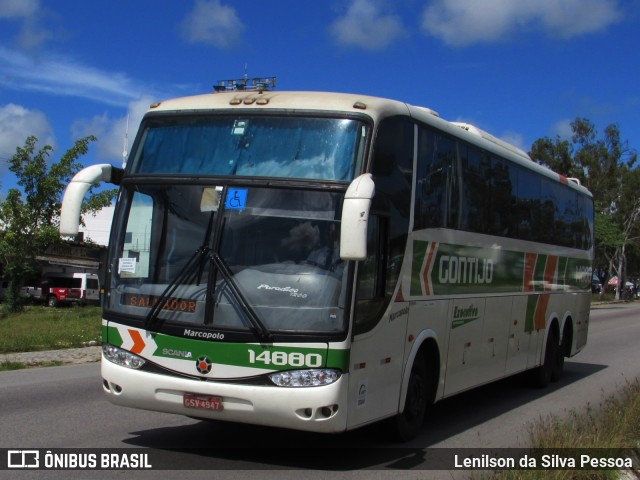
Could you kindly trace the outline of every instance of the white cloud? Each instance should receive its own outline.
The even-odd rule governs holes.
[[[72,125],[72,137],[79,138],[89,135],[95,135],[98,140],[95,145],[97,149],[96,155],[100,159],[119,165],[122,161],[125,148],[125,134],[127,138],[126,145],[127,154],[130,149],[143,116],[155,100],[150,95],[129,103],[126,115],[116,118],[111,118],[106,114],[87,119],[79,120]]]
[[[22,53],[4,48],[0,46],[0,86],[17,90],[34,91],[56,95],[80,97],[108,105],[126,107],[130,101],[141,97],[145,88],[137,84],[124,73],[103,71],[89,66],[82,65],[65,58],[51,57],[42,60],[38,60]]]
[[[16,20],[20,22],[20,28],[15,40],[22,49],[28,50],[32,50],[41,46],[47,41],[56,37],[53,30],[55,23],[52,19],[47,9],[42,6],[40,0],[0,0],[0,19]]]
[[[22,18],[29,17],[35,14],[41,6],[39,0],[0,0],[0,18]]]
[[[555,123],[552,129],[553,135],[559,137],[563,140],[571,140],[573,136],[573,129],[571,123],[574,121],[570,119],[562,119]]]
[[[426,34],[439,38],[449,45],[462,46],[475,43],[499,41],[520,30],[527,29],[540,29],[552,36],[567,38],[600,31],[620,20],[622,15],[617,0],[537,0],[533,1],[511,0],[484,0],[480,2],[464,0],[435,0],[425,8],[422,18],[422,28]]]
[[[384,48],[400,37],[404,35],[405,29],[399,16],[384,12],[382,4],[377,0],[352,0],[345,15],[334,21],[330,27],[330,31],[337,43],[351,47],[358,47],[370,50],[376,50]]]
[[[0,107],[0,177],[7,173],[8,169],[8,165],[7,160],[13,156],[16,152],[16,148],[23,146],[27,137],[33,135],[39,139],[37,147],[40,148],[47,144],[55,147],[55,138],[52,127],[45,115],[41,112],[34,110],[29,110],[19,105],[13,104],[8,104]]]
[[[3,156],[9,153],[14,154],[16,147],[24,145],[24,142],[28,136],[33,135],[37,137],[42,145],[47,144],[55,147],[55,139],[52,127],[44,113],[36,110],[29,110],[19,105],[11,103],[0,107],[0,150]]]
[[[190,43],[200,43],[212,45],[222,48],[229,47],[240,43],[245,28],[233,7],[223,5],[220,0],[197,0],[193,10],[186,16],[181,25],[181,32],[186,41]]]

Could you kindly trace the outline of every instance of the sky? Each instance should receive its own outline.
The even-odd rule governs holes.
[[[37,136],[40,148],[46,144],[55,147],[51,160],[58,160],[78,139],[90,134],[98,138],[80,162],[122,164],[124,147],[131,144],[142,116],[150,104],[161,99],[212,92],[212,86],[227,78],[277,76],[277,90],[313,90],[357,93],[391,98],[434,109],[446,120],[469,122],[529,152],[533,141],[543,137],[571,139],[570,122],[579,117],[591,120],[601,135],[607,125],[617,124],[629,147],[640,151],[640,29],[640,0],[325,0],[320,2],[235,0],[134,0],[0,0],[0,197],[16,184],[7,162],[30,135]]]

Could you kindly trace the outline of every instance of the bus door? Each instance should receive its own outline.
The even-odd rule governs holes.
[[[415,140],[415,125],[410,118],[403,116],[385,118],[379,126],[374,140],[372,161],[369,167],[375,183],[375,190],[368,225],[367,258],[357,264],[356,295],[353,323],[353,339],[351,352],[348,426],[354,426],[397,413],[403,374],[407,327],[410,305],[397,296],[406,251],[410,217],[414,164]]]
[[[372,215],[369,222],[368,255],[367,259],[359,263],[356,290],[356,301],[354,323],[354,335],[351,350],[348,420],[348,426],[360,425],[397,412],[399,399],[399,387],[401,383],[405,354],[404,349],[409,313],[409,304],[392,302],[389,306],[390,297],[385,280],[387,259],[384,250],[384,242],[379,241],[386,236],[384,222],[378,217]]]

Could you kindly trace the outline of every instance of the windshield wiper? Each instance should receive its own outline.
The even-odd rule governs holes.
[[[263,340],[271,342],[273,338],[272,334],[264,323],[260,319],[255,311],[251,306],[233,278],[233,274],[224,260],[217,252],[210,252],[208,256],[218,269],[227,285],[229,291],[234,298],[253,327],[254,332]]]
[[[166,300],[172,297],[177,288],[192,281],[197,277],[199,285],[203,261],[205,257],[210,250],[209,246],[203,245],[197,249],[180,272],[167,286],[154,303],[147,315],[144,322],[145,328],[149,328],[155,324]]]
[[[178,287],[194,280],[196,285],[200,284],[204,266],[204,259],[210,250],[209,244],[213,228],[215,212],[212,210],[205,233],[202,245],[197,249],[184,267],[180,272],[167,286],[150,310],[147,315],[144,322],[146,328],[148,328],[156,323],[164,302],[171,297]]]

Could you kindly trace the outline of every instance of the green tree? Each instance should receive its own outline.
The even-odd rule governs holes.
[[[9,170],[15,174],[19,188],[10,189],[4,201],[0,202],[0,261],[3,265],[5,275],[11,279],[11,285],[6,295],[6,307],[13,312],[22,308],[19,292],[25,281],[36,275],[38,271],[36,256],[43,253],[48,247],[61,241],[58,229],[62,195],[71,178],[84,166],[77,159],[87,153],[90,142],[95,141],[96,137],[88,136],[76,141],[74,146],[67,151],[57,162],[48,162],[53,150],[52,146],[47,145],[36,151],[37,137],[31,136],[26,139],[24,147],[18,147],[15,154],[9,161]],[[95,212],[110,204],[115,194],[114,189],[97,193],[90,192],[83,206],[82,213]]]
[[[576,178],[593,193],[596,216],[595,233],[595,268],[603,282],[609,274],[616,273],[622,280],[625,270],[625,262],[629,248],[637,245],[639,225],[640,203],[637,193],[640,186],[640,174],[635,167],[637,153],[629,147],[627,142],[621,139],[619,127],[613,124],[606,127],[603,136],[599,139],[597,130],[593,123],[583,118],[577,118],[571,124],[573,135],[571,141],[554,138],[543,138],[535,141],[529,154],[533,160],[548,167],[565,176]]]

